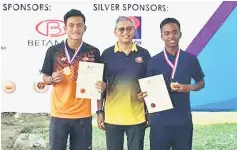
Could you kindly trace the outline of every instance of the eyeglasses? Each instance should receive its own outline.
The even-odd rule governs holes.
[[[127,32],[131,32],[133,28],[132,26],[127,26],[126,28],[124,27],[117,28],[120,33],[123,33],[126,29]]]

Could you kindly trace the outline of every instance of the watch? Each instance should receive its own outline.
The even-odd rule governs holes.
[[[97,110],[96,112],[97,116],[99,114],[103,114],[105,112],[102,110]]]

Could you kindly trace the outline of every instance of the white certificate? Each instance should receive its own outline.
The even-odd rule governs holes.
[[[140,87],[142,92],[147,92],[147,96],[145,98],[145,102],[149,113],[152,113],[166,110],[174,108],[173,107],[173,106],[167,89],[163,75],[155,75],[157,76],[146,77],[148,78],[139,79],[139,81]]]
[[[96,89],[96,85],[95,85],[97,81],[102,81],[103,76],[104,64],[100,63],[86,62],[79,62],[78,75],[77,81],[76,96],[77,98],[81,98],[96,99],[96,100],[101,98],[101,93]]]

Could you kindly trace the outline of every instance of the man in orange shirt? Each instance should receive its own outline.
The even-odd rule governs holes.
[[[73,9],[68,12],[64,15],[65,29],[68,37],[66,41],[58,44],[49,48],[46,54],[42,70],[44,82],[49,85],[53,85],[52,95],[51,100],[51,109],[50,132],[50,142],[51,150],[66,150],[68,135],[70,135],[70,150],[90,150],[92,147],[92,128],[91,99],[76,98],[76,88],[77,84],[81,84],[76,82],[78,74],[79,61],[96,62],[100,62],[100,51],[96,48],[82,41],[82,37],[86,29],[85,20],[85,16],[78,10]],[[97,89],[102,93],[105,88],[105,84],[102,82],[97,82],[96,85]]]

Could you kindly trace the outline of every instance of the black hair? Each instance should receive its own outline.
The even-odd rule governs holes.
[[[78,16],[82,17],[84,23],[84,25],[86,20],[84,14],[80,11],[75,9],[71,9],[71,10],[67,12],[64,16],[64,22],[66,23],[68,18],[74,16]]]
[[[160,24],[160,30],[162,31],[163,26],[170,23],[175,23],[178,27],[180,31],[180,24],[178,20],[174,18],[165,18]]]

